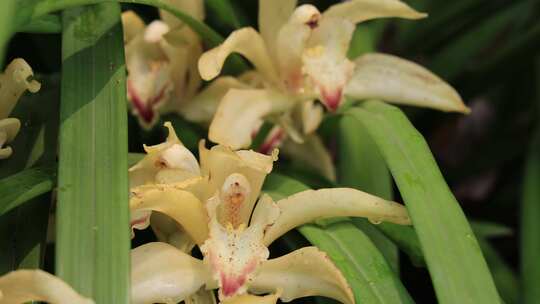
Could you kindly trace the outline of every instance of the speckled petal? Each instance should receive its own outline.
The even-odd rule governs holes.
[[[245,224],[235,228],[228,222],[225,227],[218,221],[217,208],[222,203],[218,195],[210,199],[207,203],[207,208],[210,219],[209,227],[210,233],[210,237],[201,247],[205,262],[212,268],[214,279],[217,280],[220,288],[219,295],[221,300],[245,293],[247,285],[255,273],[259,265],[268,258],[269,252],[262,242],[263,235],[266,228],[273,223],[278,213],[274,212],[268,212],[260,213],[254,221],[246,229]],[[275,210],[279,212],[278,207],[274,205]]]

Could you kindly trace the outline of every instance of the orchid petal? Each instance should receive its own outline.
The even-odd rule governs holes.
[[[275,84],[279,83],[276,71],[274,67],[263,40],[259,33],[252,28],[243,28],[233,32],[222,44],[215,48],[204,53],[199,60],[199,71],[203,80],[210,80],[218,76],[227,57],[232,53],[238,53],[246,57],[267,80]]]
[[[315,169],[325,177],[334,182],[336,178],[335,168],[331,156],[319,137],[315,134],[305,137],[304,143],[300,144],[293,141],[285,141],[281,147],[282,154],[283,153],[296,161],[302,162]]]
[[[12,147],[7,147],[3,148],[3,145],[12,141],[15,137],[19,131],[20,127],[20,121],[15,118],[6,118],[4,119],[0,119],[0,159],[4,159],[9,157],[12,153]]]
[[[152,242],[136,248],[131,251],[132,275],[131,281],[132,299],[132,304],[172,303],[176,303],[182,301],[205,285],[211,281],[211,276],[208,269],[201,260],[196,259],[166,243],[158,242]]]
[[[221,302],[224,304],[276,304],[280,296],[279,292],[274,294],[272,294],[264,296],[259,296],[247,294],[237,296],[227,300]]]
[[[205,15],[204,6],[204,0],[162,0],[163,3],[167,4],[167,5],[187,14],[196,19],[200,21],[204,19]],[[161,19],[165,21],[171,28],[175,28],[183,24],[183,22],[173,15],[163,10],[159,11]]]
[[[136,36],[140,33],[144,31],[145,27],[144,21],[133,11],[129,10],[122,13],[121,17],[122,21],[124,37],[124,44],[126,44],[132,40]]]
[[[249,147],[252,140],[252,132],[261,120],[268,115],[283,112],[290,108],[294,105],[294,101],[287,96],[281,94],[276,91],[266,90],[245,90],[231,89],[224,97],[217,110],[209,129],[209,139],[214,142],[224,145],[236,150],[242,148]]]
[[[410,225],[411,223],[407,210],[403,205],[380,198],[358,190],[349,188],[332,188],[330,189],[308,190],[298,193],[278,201],[277,204],[281,210],[281,214],[272,227],[269,228],[265,235],[265,244],[269,244],[288,231],[303,224],[311,222],[315,220],[334,217],[352,216],[357,217],[365,217],[373,222],[378,223],[382,221],[405,225]]]
[[[154,212],[151,216],[150,221],[154,233],[159,241],[167,243],[172,245],[182,251],[188,253],[190,253],[193,248],[196,244],[188,234],[178,225],[176,221],[169,217],[164,214],[158,212]]]
[[[370,98],[379,99],[394,103],[426,107],[446,111],[469,113],[470,109],[466,107],[458,93],[449,85],[441,79],[420,65],[391,55],[373,53],[360,56],[355,61],[356,66],[354,74],[345,91],[347,96],[359,99],[366,99]]]
[[[161,47],[166,54],[170,61],[171,69],[170,78],[174,87],[171,95],[167,102],[160,110],[162,112],[177,112],[190,102],[198,91],[202,81],[198,71],[198,60],[203,52],[201,40],[199,36],[188,27],[184,27],[170,31],[164,35]]]
[[[146,187],[131,189],[132,196],[130,200],[130,206],[131,212],[138,210],[148,210],[157,211],[167,215],[175,220],[193,239],[197,244],[201,244],[208,238],[208,228],[204,225],[200,225],[208,221],[206,212],[201,201],[190,192],[179,190],[167,185],[156,185],[154,188]]]
[[[273,292],[278,289],[282,292],[280,299],[284,302],[288,302],[298,298],[309,296],[322,296],[332,298],[347,304],[354,304],[355,302],[353,294],[346,280],[327,255],[315,247],[305,247],[279,258],[269,260],[265,262],[260,266],[258,275],[254,279],[249,286],[249,290],[255,293]]]
[[[80,295],[61,279],[41,270],[16,270],[8,273],[0,277],[0,304],[20,304],[32,301],[41,301],[53,304],[93,304],[93,301]]]
[[[354,24],[346,20],[335,18],[322,18],[318,27],[314,29],[312,34],[308,42],[308,47],[304,52],[302,58],[304,71],[317,89],[325,106],[331,111],[335,111],[340,105],[342,98],[343,90],[353,73],[354,65],[346,56],[354,30]]]
[[[265,44],[270,51],[271,56],[275,59],[275,52],[277,36],[280,29],[287,21],[292,14],[296,6],[297,0],[283,0],[279,1],[271,0],[259,0],[259,16],[258,20],[259,24],[259,30],[264,40]]]
[[[276,45],[276,55],[278,60],[280,71],[280,75],[288,89],[294,93],[304,93],[302,64],[302,53],[314,27],[318,24],[321,14],[315,6],[311,5],[302,5],[294,10],[289,19],[281,28],[277,34]]]
[[[406,4],[398,0],[352,0],[333,5],[323,13],[323,17],[325,18],[329,17],[348,20],[353,23],[358,23],[372,19],[388,17],[398,17],[408,19],[418,19],[427,17],[427,14],[418,12],[411,8]]]
[[[197,95],[186,105],[179,109],[179,111],[186,119],[190,121],[202,123],[202,122],[207,123],[211,121],[215,114],[219,104],[225,94],[231,89],[246,89],[248,86],[235,78],[228,76],[218,78],[211,83]]]
[[[320,104],[316,103],[312,100],[304,102],[301,106],[301,118],[303,129],[304,134],[310,134],[314,132],[319,126],[322,121],[324,114],[323,109]]]
[[[204,257],[204,261],[209,264],[213,272],[214,279],[217,280],[220,288],[219,295],[221,300],[245,293],[248,284],[260,264],[268,258],[269,254],[268,248],[262,243],[264,232],[267,227],[272,224],[276,217],[277,213],[268,212],[262,215],[247,228],[244,223],[235,229],[229,222],[224,228],[218,220],[217,209],[222,203],[219,196],[215,196],[207,201],[207,209],[210,220],[209,224],[210,236],[206,242],[200,247]]]
[[[239,209],[238,212],[239,221],[247,224],[255,203],[260,193],[266,175],[272,171],[273,162],[278,159],[276,155],[268,156],[252,151],[243,150],[234,152],[229,148],[222,146],[213,146],[210,150],[206,149],[203,141],[199,145],[199,151],[202,174],[210,177],[209,180],[207,197],[211,196],[218,190],[222,188],[227,178],[233,173],[240,174],[246,178],[249,183],[250,192],[247,198]]]
[[[190,151],[182,145],[169,121],[163,125],[168,129],[169,133],[166,141],[160,144],[152,146],[144,146],[147,155],[135,165],[129,169],[130,188],[144,184],[180,182],[200,175],[200,171],[198,163],[196,159]]]
[[[41,84],[35,80],[30,80],[33,76],[33,71],[26,61],[20,58],[12,60],[6,68],[3,74],[0,75],[0,119],[7,118],[14,108],[22,94],[27,90],[33,93],[39,91]]]

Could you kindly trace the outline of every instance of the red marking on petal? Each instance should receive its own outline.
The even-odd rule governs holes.
[[[260,153],[270,155],[274,148],[278,147],[281,143],[285,137],[285,132],[281,127],[278,131],[273,134],[262,143],[258,150],[259,152]]]
[[[342,97],[342,88],[340,88],[330,91],[327,90],[323,87],[321,87],[321,93],[324,105],[325,105],[330,112],[335,112],[340,105]]]
[[[128,79],[127,84],[128,98],[132,103],[134,107],[137,114],[148,124],[149,124],[153,121],[155,114],[154,110],[154,106],[160,103],[164,98],[167,86],[163,86],[156,96],[150,99],[148,103],[144,103],[138,94],[132,83]]]
[[[222,272],[220,275],[221,281],[222,287],[221,285],[221,290],[222,294],[226,297],[230,297],[236,295],[239,289],[246,283],[248,275],[253,272],[258,264],[256,260],[251,260],[242,270],[241,274],[237,276],[230,274],[228,275]]]

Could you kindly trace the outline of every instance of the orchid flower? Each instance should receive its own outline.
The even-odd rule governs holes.
[[[199,60],[199,72],[204,80],[211,80],[220,74],[225,59],[232,53],[239,53],[253,64],[262,86],[245,89],[232,89],[223,97],[209,130],[209,140],[236,149],[250,146],[253,132],[264,118],[277,123],[281,128],[281,141],[285,135],[297,142],[302,142],[302,136],[312,134],[322,120],[323,108],[314,100],[320,100],[329,111],[335,111],[342,103],[345,96],[357,99],[375,98],[395,103],[421,106],[446,111],[469,112],[467,108],[455,90],[442,80],[417,64],[389,55],[374,53],[363,55],[352,61],[346,57],[355,24],[375,18],[396,17],[411,19],[425,18],[426,14],[417,12],[399,0],[351,0],[335,4],[322,13],[315,7],[307,4],[296,7],[296,0],[259,0],[259,32],[251,28],[243,28],[234,32],[219,46],[203,54]]]
[[[26,90],[34,93],[40,90],[40,83],[35,80],[32,80],[33,72],[27,62],[20,58],[16,58],[6,68],[4,72],[0,76],[0,159],[8,158],[12,153],[12,147],[4,147],[4,144],[11,142],[17,134],[20,128],[20,121],[15,118],[7,118],[15,107],[19,99]]]
[[[126,54],[126,62],[128,73],[127,86],[129,99],[134,113],[143,127],[150,128],[158,121],[159,114],[172,112],[180,114],[192,121],[199,122],[209,121],[219,101],[229,87],[243,87],[241,83],[235,79],[224,78],[217,83],[209,86],[198,95],[201,83],[197,68],[197,61],[202,52],[202,43],[198,35],[189,27],[167,12],[160,10],[161,19],[146,25],[139,16],[132,11],[123,12],[122,16]],[[198,20],[202,20],[204,16],[204,4],[202,0],[166,0],[170,5]]]
[[[41,270],[16,270],[8,273],[0,277],[0,304],[21,304],[33,301],[40,301],[55,304],[95,304],[92,300],[84,297],[80,295],[61,279]]]
[[[376,197],[358,190],[345,188],[325,189],[304,191],[275,202],[266,194],[261,194],[262,185],[267,174],[271,172],[277,153],[266,155],[249,150],[232,151],[227,147],[218,145],[208,149],[200,143],[200,166],[181,144],[168,123],[170,134],[164,143],[146,148],[148,155],[131,169],[131,174],[139,174],[138,186],[131,188],[130,208],[133,215],[147,213],[142,220],[148,221],[152,212],[164,214],[172,219],[189,239],[199,246],[204,256],[203,260],[196,259],[182,250],[164,242],[149,243],[132,250],[132,303],[179,302],[200,291],[219,288],[219,299],[224,303],[276,303],[278,298],[286,302],[301,297],[317,295],[333,298],[344,303],[354,303],[354,298],[347,282],[325,253],[314,247],[306,247],[276,259],[269,259],[268,245],[291,229],[317,219],[348,216],[366,217],[375,222],[385,221],[406,225],[411,224],[407,211],[403,205]],[[268,293],[266,297],[257,296]]]

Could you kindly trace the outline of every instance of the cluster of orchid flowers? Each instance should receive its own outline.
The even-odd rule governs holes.
[[[192,29],[165,12],[160,12],[162,18],[147,25],[134,12],[125,12],[122,17],[128,74],[127,93],[134,113],[143,127],[151,127],[158,121],[160,113],[174,112],[194,122],[209,125],[209,140],[218,144],[207,150],[204,140],[199,144],[199,161],[180,141],[170,123],[164,123],[169,132],[166,142],[153,146],[145,146],[146,156],[129,170],[130,190],[131,230],[151,227],[159,240],[133,249],[131,253],[132,268],[132,303],[216,302],[213,290],[218,289],[218,300],[223,303],[276,303],[279,298],[285,302],[305,296],[324,296],[346,303],[355,303],[354,296],[346,280],[325,253],[314,247],[303,248],[278,258],[269,259],[268,245],[291,229],[318,219],[347,216],[366,217],[375,222],[385,221],[405,225],[411,225],[405,206],[354,189],[338,188],[304,191],[277,201],[260,191],[277,158],[277,148],[310,164],[331,180],[335,178],[331,158],[315,132],[322,120],[325,111],[335,112],[346,98],[361,99],[375,98],[397,103],[465,113],[469,111],[453,88],[421,66],[394,56],[377,53],[366,54],[350,61],[346,55],[356,24],[373,18],[392,17],[415,19],[426,17],[398,0],[353,0],[333,5],[322,13],[312,5],[296,6],[296,0],[259,0],[259,32],[251,28],[243,28],[233,32],[221,45],[204,53],[201,39]],[[0,303],[22,303],[33,300],[55,303],[92,303],[58,278],[39,270],[19,270],[0,277]],[[21,123],[16,119],[7,117],[24,90],[37,91],[40,84],[31,79],[32,69],[21,59],[16,59],[0,77],[0,158],[8,157],[12,150],[1,146],[13,139]],[[231,53],[239,53],[253,64],[254,68],[237,77],[219,76],[226,59]],[[203,0],[168,0],[177,8],[199,20],[204,18]],[[247,150],[264,121],[275,124],[258,151]],[[195,245],[201,250],[203,260],[190,256]],[[202,80],[214,80],[205,87],[201,90]]]

